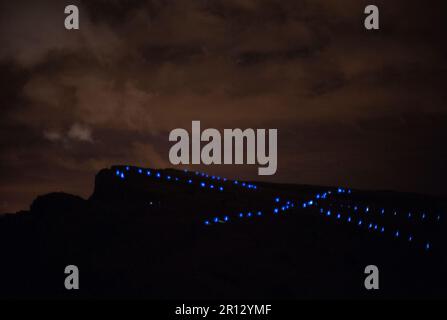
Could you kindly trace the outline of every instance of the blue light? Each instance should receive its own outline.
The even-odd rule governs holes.
[[[129,169],[129,166],[126,166],[126,170],[129,171],[130,167]]]
[[[214,189],[214,185],[210,185],[210,189]]]
[[[411,218],[412,216],[412,214],[410,213],[408,213],[408,218]]]
[[[358,207],[356,205],[354,208],[354,211],[357,211],[358,209]]]
[[[430,248],[430,243],[426,243],[425,248],[427,250],[431,249]]]
[[[117,177],[118,176],[120,176],[120,171],[118,169],[116,172]]]
[[[167,176],[167,180],[171,180],[171,176]]]
[[[282,211],[285,211],[285,207],[283,205],[281,208]]]
[[[339,214],[337,214],[337,219],[340,219],[341,217],[341,215]]]
[[[395,237],[399,237],[399,233],[400,235],[399,231],[396,231],[395,236]]]
[[[225,216],[224,219],[224,221],[228,221],[229,220],[228,216]]]
[[[243,187],[246,187],[244,186],[246,185],[244,181],[242,184]]]
[[[309,205],[313,205],[313,201],[312,200],[308,202]]]
[[[157,172],[156,175],[157,178],[160,178],[161,176],[161,174]]]
[[[320,199],[320,194],[317,194],[316,197],[316,199]]]
[[[242,218],[243,217],[243,213],[239,213],[239,217]]]
[[[360,226],[362,225],[362,221],[361,219],[358,223],[359,227]]]
[[[331,216],[331,211],[327,211],[326,215],[329,216]]]
[[[278,208],[274,208],[274,212],[276,215],[279,211],[279,209]]]
[[[219,220],[216,216],[214,219],[215,224],[216,223],[220,221]]]
[[[203,223],[205,223],[205,225],[209,225],[211,223],[207,220]]]
[[[374,230],[377,230],[378,229],[378,225],[377,224],[374,226]]]
[[[252,213],[250,212],[246,215],[249,217],[253,216],[252,215]]]
[[[218,188],[220,189],[218,190],[223,191],[224,190],[222,186]]]
[[[236,181],[235,179],[234,184],[237,185],[238,183],[237,179]]]
[[[408,239],[409,242],[411,242],[413,238],[411,235],[410,235]]]
[[[369,212],[369,207],[366,207],[365,211],[368,212]]]
[[[426,216],[424,212],[422,215],[422,219],[425,219]]]
[[[142,169],[138,169],[138,173],[142,174],[140,173],[142,173]]]
[[[384,214],[385,210],[383,208],[381,211],[382,216]]]
[[[146,176],[150,176],[151,174],[150,170],[147,170],[146,174],[148,175]]]
[[[257,213],[258,216],[261,216],[262,214],[261,210],[260,212],[259,210]]]
[[[307,204],[305,203],[303,203],[303,208],[306,208],[307,206]]]
[[[188,184],[192,184],[192,180],[190,178],[188,181]]]
[[[214,180],[215,180],[215,176],[212,176],[211,179]]]
[[[383,226],[381,229],[381,233],[384,233],[385,229]]]
[[[373,226],[372,223],[370,223],[368,227],[370,230]]]
[[[201,182],[200,185],[201,187],[205,187],[207,185],[203,182]]]
[[[122,178],[120,179],[124,179],[125,178],[124,173],[121,173],[120,177]]]

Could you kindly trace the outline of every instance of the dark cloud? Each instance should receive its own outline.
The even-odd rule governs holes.
[[[445,101],[446,65],[444,2],[402,1],[375,1],[381,10],[381,31],[368,33],[363,27],[363,9],[370,2],[354,0],[271,1],[265,0],[237,1],[114,1],[75,1],[81,12],[81,30],[69,32],[63,28],[63,4],[59,1],[28,1],[3,3],[0,8],[0,78],[1,126],[0,197],[1,211],[22,209],[37,195],[47,191],[63,190],[87,196],[91,192],[94,173],[100,168],[117,163],[129,163],[147,166],[168,166],[168,132],[177,127],[189,127],[192,120],[201,120],[203,127],[279,128],[279,165],[277,174],[269,180],[316,184],[347,185],[365,188],[382,188],[440,194],[445,193],[443,165],[447,159],[442,147],[447,134]],[[217,173],[257,179],[255,167],[221,166],[207,169]]]

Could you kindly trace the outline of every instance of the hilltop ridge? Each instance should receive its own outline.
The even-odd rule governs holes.
[[[62,193],[54,193],[39,197],[32,204],[30,210],[0,218],[0,246],[5,258],[0,267],[2,285],[0,295],[52,297],[130,297],[163,298],[261,298],[370,297],[362,286],[363,267],[374,262],[383,271],[385,284],[376,297],[443,297],[447,295],[445,269],[445,203],[442,199],[406,194],[360,191],[342,187],[322,187],[240,181],[193,171],[142,168],[123,165],[101,170],[96,176],[94,192],[88,199]],[[81,291],[74,293],[63,290],[64,265],[77,264],[84,280]],[[26,271],[31,265],[40,277]]]

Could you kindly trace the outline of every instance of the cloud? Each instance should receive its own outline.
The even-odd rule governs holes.
[[[60,133],[59,131],[51,130],[45,130],[43,134],[45,139],[51,142],[61,142],[65,144],[72,142],[86,142],[93,143],[94,141],[92,137],[92,133],[91,129],[84,125],[78,123],[74,123],[68,130],[66,134]]]
[[[89,128],[78,123],[74,123],[70,128],[67,134],[68,137],[74,140],[85,142],[93,142],[91,130]]]
[[[63,134],[62,136],[59,132],[53,131],[45,131],[44,134],[45,139],[50,140],[48,141],[54,142],[61,141],[63,138]]]

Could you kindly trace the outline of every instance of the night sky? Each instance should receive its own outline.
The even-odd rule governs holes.
[[[447,9],[444,1],[364,1],[358,0],[256,1],[252,0],[166,1],[0,1],[0,213],[26,209],[37,195],[55,191],[63,191],[88,197],[93,189],[94,175],[99,169],[116,164],[129,164],[147,167],[171,167],[168,156],[170,130],[180,127],[190,130],[192,120],[200,120],[203,128],[278,128],[278,170],[275,176],[257,177],[257,166],[237,166],[223,165],[190,167],[230,177],[321,185],[343,185],[355,188],[396,190],[433,194],[446,194],[447,83],[446,44]],[[64,6],[75,3],[80,8],[80,30],[68,31],[64,28]],[[363,25],[366,4],[376,4],[380,10],[380,31],[367,31]]]

